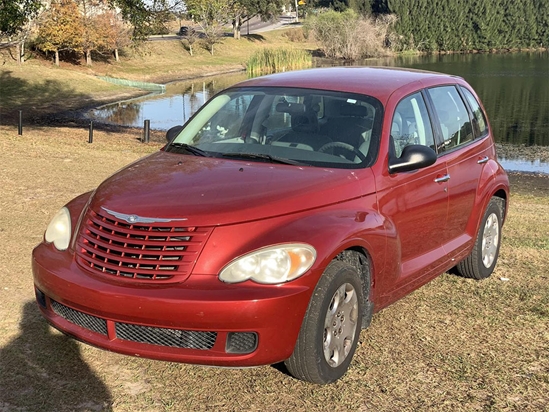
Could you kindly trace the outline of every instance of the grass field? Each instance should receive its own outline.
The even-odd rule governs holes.
[[[59,208],[74,196],[94,188],[106,177],[125,164],[158,149],[161,143],[141,144],[139,132],[115,133],[97,130],[93,144],[87,144],[87,130],[80,128],[27,127],[21,137],[14,127],[0,126],[0,331],[0,411],[206,411],[275,411],[549,411],[549,278],[547,262],[549,251],[549,177],[512,176],[511,209],[504,229],[500,260],[493,276],[485,281],[468,280],[445,274],[375,316],[369,329],[362,332],[355,358],[347,375],[333,385],[317,386],[298,381],[270,366],[241,370],[208,368],[129,357],[103,351],[72,340],[49,327],[41,317],[34,301],[30,256],[32,248],[41,241],[46,225]]]

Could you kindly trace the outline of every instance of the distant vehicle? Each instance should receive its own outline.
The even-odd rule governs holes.
[[[177,34],[177,35],[182,36],[186,36],[188,34],[189,28],[190,27],[185,26],[181,26]]]
[[[246,367],[284,362],[292,376],[322,385],[339,379],[348,370],[362,329],[368,327],[373,314],[453,267],[463,276],[481,280],[491,275],[498,259],[502,225],[508,210],[509,190],[508,177],[498,162],[489,122],[475,92],[462,78],[435,73],[382,68],[347,67],[287,72],[244,81],[216,95],[183,126],[177,126],[166,133],[169,141],[163,149],[120,170],[94,190],[75,198],[59,211],[46,230],[44,240],[32,252],[36,298],[42,313],[53,326],[89,344],[124,354],[178,362],[231,367]]]

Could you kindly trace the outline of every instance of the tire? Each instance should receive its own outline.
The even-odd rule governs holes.
[[[349,366],[355,351],[360,334],[364,301],[361,279],[355,268],[347,263],[339,261],[333,261],[328,266],[317,284],[305,316],[293,353],[290,358],[285,361],[285,365],[291,375],[302,380],[318,384],[327,384],[335,381],[345,374]]]
[[[501,240],[502,217],[503,213],[502,208],[502,200],[494,197],[490,201],[485,211],[473,249],[470,254],[461,262],[457,266],[457,271],[464,277],[471,278],[479,280],[487,278],[492,274],[498,259]]]

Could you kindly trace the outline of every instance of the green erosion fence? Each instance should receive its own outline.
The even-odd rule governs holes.
[[[152,83],[134,81],[123,79],[113,78],[105,76],[99,76],[97,77],[103,80],[114,84],[132,87],[138,88],[140,89],[152,91],[164,93],[166,89],[165,85]]]

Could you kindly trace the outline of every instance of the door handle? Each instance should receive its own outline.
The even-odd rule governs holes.
[[[479,164],[483,164],[488,162],[489,161],[489,157],[488,156],[484,156],[484,157],[478,160],[477,163]]]
[[[445,175],[434,179],[434,182],[439,183],[445,182],[449,180],[450,179],[450,175],[448,174]]]

